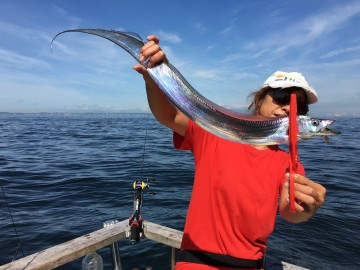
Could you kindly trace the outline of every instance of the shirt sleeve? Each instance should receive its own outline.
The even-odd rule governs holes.
[[[189,120],[188,125],[185,136],[182,136],[175,132],[173,132],[173,142],[175,149],[182,150],[193,150],[193,138],[195,125],[193,121]]]

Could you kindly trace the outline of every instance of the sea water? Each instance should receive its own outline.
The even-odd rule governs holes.
[[[133,181],[142,177],[155,177],[156,181],[149,186],[157,195],[144,194],[142,213],[143,219],[179,230],[183,229],[191,192],[194,167],[192,155],[187,152],[173,150],[171,132],[162,126],[149,114],[15,114],[1,113],[0,118],[0,225],[0,265],[31,254],[75,238],[101,228],[104,221],[117,219],[122,220],[129,218],[133,211]],[[270,238],[267,254],[280,260],[311,269],[360,269],[360,202],[359,198],[360,186],[360,117],[329,117],[338,121],[332,127],[342,131],[341,135],[331,137],[329,143],[324,143],[320,138],[301,142],[299,146],[299,156],[307,171],[308,177],[324,185],[327,189],[326,202],[314,217],[306,223],[290,224],[278,217],[274,234]],[[170,269],[170,248],[146,239],[132,246],[126,238],[119,243],[123,270],[150,266],[154,269]],[[103,257],[104,269],[111,269],[111,260],[109,247],[97,251]],[[81,258],[58,269],[81,269]],[[21,240],[21,249],[17,248]]]

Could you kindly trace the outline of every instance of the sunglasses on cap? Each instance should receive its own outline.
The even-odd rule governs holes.
[[[276,88],[278,89],[272,89],[269,91],[269,95],[271,96],[275,103],[279,104],[280,105],[290,104],[290,97],[293,92],[300,90],[298,89],[289,89],[284,90],[280,88]],[[299,115],[305,115],[308,111],[308,104],[306,98],[306,94],[305,96],[305,100],[301,100],[297,97],[297,111]]]

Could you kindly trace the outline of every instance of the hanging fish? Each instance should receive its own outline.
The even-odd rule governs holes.
[[[147,68],[148,58],[144,61],[140,61],[139,57],[141,49],[145,43],[138,34],[130,32],[121,32],[113,30],[91,29],[74,29],[72,30],[66,30],[57,34],[53,39],[51,43],[61,34],[69,32],[80,32],[99,36],[109,40],[121,47],[129,53],[141,64],[146,67],[150,76],[169,99],[176,107],[190,119],[206,130],[218,136],[229,140],[246,144],[266,145],[283,144],[288,143],[288,137],[289,117],[263,117],[252,115],[238,113],[224,108],[207,99],[194,89],[190,84],[174,66],[169,63],[164,62],[152,68]],[[298,140],[306,139],[317,136],[324,136],[341,133],[327,128],[334,120],[319,119],[311,118],[307,116],[297,116],[298,130]]]

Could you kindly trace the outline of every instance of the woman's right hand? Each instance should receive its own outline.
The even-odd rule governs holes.
[[[150,76],[146,69],[159,65],[164,62],[168,62],[166,55],[159,46],[159,39],[154,34],[147,37],[148,42],[141,48],[139,58],[140,56],[140,61],[144,61],[150,57],[146,68],[142,64],[138,64],[133,67],[138,73],[142,74],[145,82],[148,101],[150,109],[155,117],[160,123],[176,132],[183,137],[186,133],[189,119],[170,102],[166,96]]]
[[[150,59],[148,62],[147,67],[150,68],[155,66],[165,61],[167,62],[168,61],[165,54],[159,45],[160,39],[154,35],[151,35],[147,37],[148,42],[141,48],[139,58],[140,56],[140,61],[144,61],[150,57]],[[147,73],[146,67],[140,64],[136,64],[138,65],[134,65],[133,69],[137,71],[139,73],[145,76]]]

